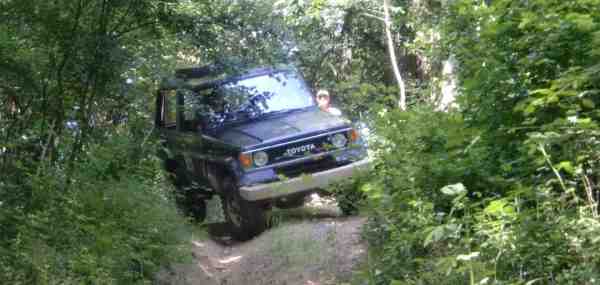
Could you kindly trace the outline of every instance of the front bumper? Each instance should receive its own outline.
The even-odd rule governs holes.
[[[303,192],[325,187],[331,184],[353,176],[356,172],[368,169],[371,164],[369,159],[364,159],[350,164],[335,168],[302,176],[287,180],[252,186],[245,186],[240,188],[240,194],[243,199],[250,201],[257,201],[281,197],[296,193]]]

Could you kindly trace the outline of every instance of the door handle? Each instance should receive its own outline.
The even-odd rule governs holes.
[[[167,142],[167,138],[163,136],[160,136],[158,141],[159,141],[160,144],[165,145]]]

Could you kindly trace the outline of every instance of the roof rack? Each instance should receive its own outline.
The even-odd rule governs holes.
[[[223,67],[215,65],[207,65],[207,66],[188,68],[177,69],[175,72],[175,77],[181,79],[187,80],[188,79],[198,79],[210,76],[214,76],[222,72],[223,72]]]
[[[177,88],[181,88],[190,89],[196,91],[224,83],[225,82],[238,79],[249,76],[268,73],[274,71],[290,70],[294,69],[284,65],[269,67],[263,67],[241,70],[240,73],[234,74],[228,74],[228,69],[222,65],[212,64],[206,66],[175,69],[175,76],[170,78],[163,78],[160,89],[167,90]]]

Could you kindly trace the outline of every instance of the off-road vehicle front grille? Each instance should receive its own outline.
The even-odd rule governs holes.
[[[334,168],[339,166],[335,159],[331,156],[327,156],[318,160],[306,162],[306,161],[299,164],[294,164],[275,168],[276,175],[282,175],[288,178],[293,178],[299,176],[303,174],[310,174]]]
[[[307,156],[326,152],[332,149],[332,146],[329,140],[330,135],[327,135],[296,142],[275,148],[267,150],[267,152],[270,158],[272,163],[278,163],[282,162],[289,161]],[[339,132],[345,135],[345,132]]]

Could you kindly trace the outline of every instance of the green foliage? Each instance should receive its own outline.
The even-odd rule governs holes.
[[[503,168],[513,177],[522,179],[521,183],[535,188],[558,191],[566,209],[585,204],[595,214],[597,197],[593,197],[592,186],[599,180],[597,161],[599,150],[598,142],[599,115],[595,107],[598,103],[598,62],[599,56],[597,51],[600,11],[599,1],[540,1],[521,3],[510,1],[494,1],[492,6],[474,6],[465,1],[458,1],[451,9],[453,17],[449,17],[449,40],[461,63],[462,71],[460,75],[464,84],[463,96],[465,117],[473,124],[481,127],[486,137],[492,138],[504,147],[498,147],[496,158]],[[467,26],[467,19],[479,22],[479,27]]]
[[[373,214],[365,235],[373,247],[369,273],[372,281],[383,284],[534,284],[593,284],[599,277],[596,230],[598,221],[598,157],[600,153],[598,105],[598,59],[597,44],[600,14],[599,1],[493,1],[489,6],[471,1],[453,1],[444,18],[446,47],[459,60],[460,98],[461,113],[442,114],[420,109],[409,112],[380,112],[377,150],[379,161],[375,179],[362,186],[368,197]]]
[[[149,135],[153,99],[149,95],[161,77],[178,64],[221,63],[232,66],[297,62],[314,88],[328,88],[347,114],[373,125],[376,135],[372,143],[376,158],[374,174],[334,188],[343,208],[354,210],[363,203],[370,217],[365,236],[371,245],[368,279],[375,284],[530,284],[535,283],[584,284],[600,278],[598,193],[600,150],[600,0],[571,1],[543,0],[523,1],[393,1],[393,26],[401,69],[407,81],[410,112],[395,111],[396,91],[385,44],[378,1],[277,1],[0,1],[0,102],[0,226],[0,279],[12,283],[131,283],[149,281],[156,269],[178,258],[185,235],[184,223],[176,214],[155,157],[150,152],[156,139]],[[458,61],[459,110],[454,113],[436,113],[421,103],[435,101],[441,78],[441,63],[451,55]]]
[[[360,188],[368,196],[370,219],[364,235],[371,245],[369,272],[371,280],[378,284],[386,284],[392,280],[406,284],[514,283],[536,280],[579,283],[594,278],[598,273],[594,269],[599,256],[593,254],[595,246],[594,230],[598,221],[585,203],[574,205],[568,192],[556,191],[554,180],[539,180],[539,175],[529,185],[527,177],[517,179],[507,170],[495,163],[495,144],[478,136],[481,131],[468,127],[458,114],[435,113],[426,108],[404,113],[397,111],[382,113],[379,124],[382,128],[379,133],[385,135],[378,138],[378,163],[374,177]],[[582,261],[588,266],[579,266]]]
[[[0,281],[12,284],[40,284],[73,283],[102,284],[149,282],[157,269],[180,258],[182,246],[186,241],[185,221],[180,218],[171,202],[156,158],[152,155],[155,138],[150,136],[150,93],[160,76],[172,66],[162,57],[174,52],[170,40],[175,1],[0,1],[0,100],[5,103],[0,106],[0,256]]]
[[[177,213],[160,169],[158,158],[148,153],[152,148],[142,148],[125,135],[116,133],[104,144],[90,145],[84,158],[75,164],[76,174],[67,179],[63,167],[46,168],[34,174],[29,174],[29,180],[18,190],[30,193],[30,199],[20,207],[4,208],[3,216],[9,219],[0,219],[0,227],[10,230],[12,234],[3,236],[2,253],[0,260],[0,279],[12,284],[107,283],[129,284],[152,280],[154,274],[160,267],[184,257],[188,249],[186,245],[188,236],[185,220]],[[138,164],[129,163],[129,159],[136,159]]]
[[[375,145],[378,161],[374,177],[362,186],[362,190],[368,197],[371,218],[366,231],[366,238],[373,246],[374,261],[370,267],[377,283],[385,284],[390,280],[403,280],[412,284],[419,280],[425,283],[441,282],[445,284],[461,283],[465,280],[460,273],[448,278],[445,271],[460,263],[448,256],[448,252],[464,254],[470,252],[468,244],[461,244],[451,249],[441,246],[446,242],[459,241],[465,232],[465,226],[460,219],[470,215],[469,201],[484,194],[492,196],[502,191],[491,177],[490,173],[495,167],[486,160],[488,148],[480,144],[477,131],[466,127],[460,115],[434,112],[428,108],[421,108],[415,111],[403,112],[396,110],[381,110],[377,126],[379,136]],[[484,193],[471,191],[467,193],[466,189],[482,189]],[[431,269],[439,266],[439,272]]]
[[[354,215],[359,213],[361,209],[365,207],[366,197],[365,193],[362,191],[361,187],[370,180],[367,172],[360,172],[362,173],[357,173],[350,179],[342,181],[328,187],[327,191],[335,196],[338,206],[344,215]]]

